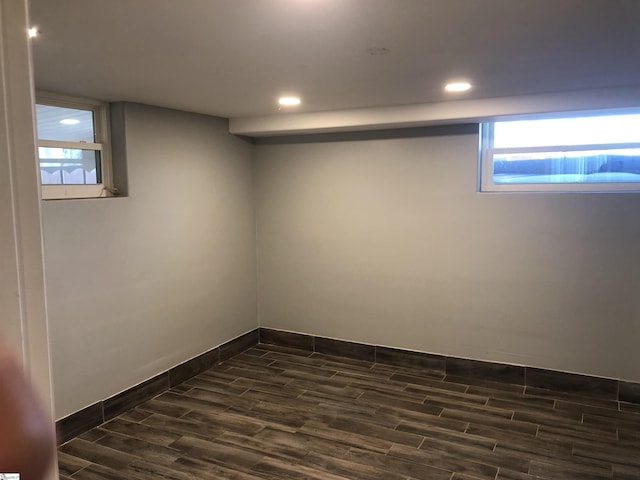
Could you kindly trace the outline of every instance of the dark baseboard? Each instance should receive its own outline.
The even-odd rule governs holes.
[[[259,328],[260,343],[271,344],[332,355],[404,367],[421,368],[437,371],[449,377],[476,378],[486,381],[522,386],[528,392],[533,393],[547,391],[578,397],[587,397],[601,400],[640,404],[640,383],[562,372],[531,367],[472,360],[344,341],[264,328]]]
[[[200,373],[256,345],[259,339],[259,330],[255,329],[222,345],[178,365],[140,384],[134,386],[118,394],[89,406],[56,422],[57,441],[59,445],[117,416]]]
[[[275,345],[336,356],[404,367],[421,368],[440,372],[450,377],[475,378],[485,381],[521,386],[533,393],[547,391],[581,397],[590,397],[608,401],[640,404],[640,383],[567,373],[530,367],[464,359],[338,340],[265,328],[258,328],[181,364],[123,392],[89,406],[56,422],[57,441],[59,445],[111,419],[204,371],[260,343]]]

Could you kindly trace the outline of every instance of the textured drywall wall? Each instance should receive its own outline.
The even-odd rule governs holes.
[[[43,206],[46,274],[57,419],[63,417],[88,405],[117,393],[254,328],[256,324],[255,249],[255,228],[251,156],[251,144],[228,134],[227,120],[127,103],[124,108],[129,197],[107,199],[46,201]]]
[[[261,326],[354,341],[482,360],[495,361],[640,381],[640,297],[637,293],[640,282],[640,194],[494,194],[476,192],[478,136],[463,126],[461,131],[403,138],[384,138],[386,134],[320,136],[316,138],[260,141],[256,147],[257,185],[259,309]]]

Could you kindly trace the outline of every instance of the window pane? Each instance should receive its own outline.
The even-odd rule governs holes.
[[[89,110],[84,110],[37,104],[36,109],[38,137],[41,140],[49,140],[94,143],[95,139],[93,112]]]
[[[47,147],[39,147],[39,155],[41,178],[42,185],[51,184],[97,184],[101,182],[99,167],[99,152],[92,150],[71,149]]]
[[[640,182],[640,149],[615,149],[611,150],[603,150],[567,152],[522,153],[514,154],[493,154],[493,183],[498,184],[546,183],[580,183],[603,182]]]
[[[640,142],[640,114],[629,114],[631,115],[598,116],[571,118],[564,118],[499,122],[494,123],[494,148],[511,148],[568,145],[590,145],[620,143],[635,143]]]

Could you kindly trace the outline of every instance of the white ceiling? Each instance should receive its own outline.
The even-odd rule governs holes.
[[[448,79],[467,78],[475,85],[473,90],[461,95],[465,99],[474,99],[640,85],[640,0],[30,0],[31,20],[42,32],[33,42],[35,81],[39,89],[112,101],[126,100],[232,118],[279,114],[276,99],[283,94],[299,94],[304,101],[297,112],[317,112],[346,109],[441,102],[453,98],[441,89]]]

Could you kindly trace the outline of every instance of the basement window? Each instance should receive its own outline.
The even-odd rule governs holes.
[[[541,118],[510,121],[498,121],[481,125],[481,191],[514,192],[543,192],[548,191],[573,192],[640,191],[640,114],[592,114],[572,117]]]
[[[109,113],[107,104],[98,101],[74,98],[52,94],[37,94],[36,111],[40,176],[43,199],[91,198],[110,196],[112,191],[109,140]]]

